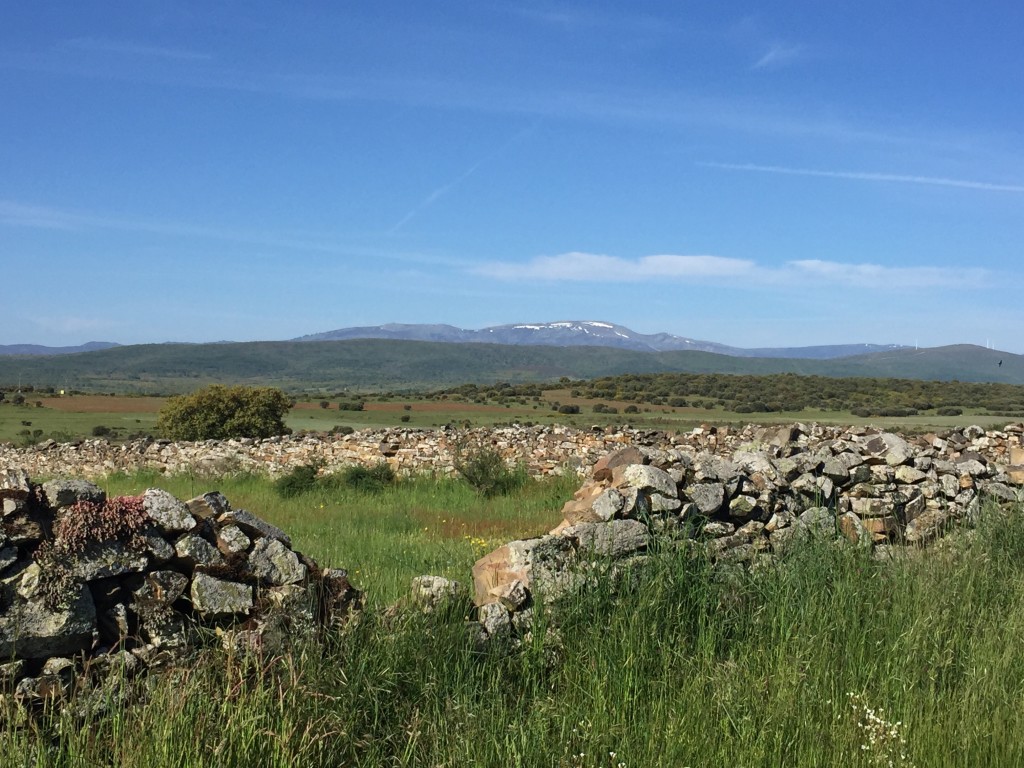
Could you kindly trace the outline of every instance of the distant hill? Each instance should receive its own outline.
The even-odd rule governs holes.
[[[54,347],[31,344],[0,345],[0,356],[13,355],[61,355],[100,350],[120,346],[114,342],[94,341],[76,346]]]
[[[632,373],[718,373],[749,374],[792,373],[839,377],[874,377],[1024,384],[1024,357],[967,345],[916,350],[907,348],[838,359],[740,357],[699,351],[642,352],[599,346],[566,347],[364,339],[344,341],[258,342],[211,344],[159,344],[123,346],[72,355],[6,357],[0,367],[0,386],[29,385],[116,392],[163,393],[185,392],[212,382],[278,386],[295,391],[356,389],[369,391],[441,388],[465,383],[544,382],[564,377],[583,379]]]
[[[747,349],[665,333],[641,334],[623,326],[602,321],[572,321],[502,325],[476,330],[460,329],[450,325],[392,324],[346,328],[299,337],[295,341],[314,341],[368,339],[412,340],[454,343],[489,343],[506,345],[551,346],[600,346],[646,352],[697,351],[745,357],[829,359],[905,348],[898,345],[856,344]]]

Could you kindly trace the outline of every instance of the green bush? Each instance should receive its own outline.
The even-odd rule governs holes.
[[[347,487],[366,492],[377,492],[395,484],[397,478],[393,469],[387,462],[383,461],[372,467],[357,465],[347,467],[340,475],[341,483]]]
[[[158,430],[165,436],[173,440],[199,440],[239,438],[262,438],[290,433],[284,423],[284,417],[293,404],[292,400],[279,389],[266,387],[256,388],[237,386],[209,385],[190,394],[172,397],[161,411],[157,423]]]
[[[510,469],[499,452],[492,448],[481,448],[467,454],[457,448],[454,466],[459,475],[481,494],[488,498],[509,493],[523,486],[527,478],[524,468]]]
[[[91,430],[91,435],[95,437],[104,437],[108,436],[112,433],[112,429],[105,425],[95,425]]]
[[[284,498],[291,498],[314,490],[318,485],[318,479],[319,467],[315,465],[302,465],[292,469],[291,471],[277,479],[274,483],[274,491]]]
[[[957,416],[962,415],[964,409],[957,407],[952,406],[948,406],[937,409],[936,414],[942,416]]]

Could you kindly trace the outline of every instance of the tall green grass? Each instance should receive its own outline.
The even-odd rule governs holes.
[[[465,581],[474,560],[508,540],[543,534],[560,523],[559,509],[580,483],[576,476],[525,482],[515,494],[484,497],[460,480],[427,476],[409,478],[377,491],[366,491],[340,483],[327,483],[292,497],[282,497],[266,477],[255,475],[232,475],[214,479],[189,475],[166,476],[145,472],[132,475],[113,475],[100,483],[109,495],[136,494],[150,487],[160,487],[184,500],[214,489],[222,491],[234,508],[245,508],[287,531],[295,549],[313,557],[320,565],[347,568],[354,583],[367,591],[371,602],[389,603],[407,591],[412,577],[427,574],[445,576]]]
[[[175,677],[159,677],[146,703],[85,722],[65,717],[5,730],[0,745],[0,765],[60,766],[512,766],[874,766],[1008,766],[1024,764],[1024,528],[1020,510],[1008,517],[991,508],[978,527],[932,549],[882,563],[859,551],[823,541],[801,549],[780,566],[747,572],[713,570],[703,558],[667,547],[617,595],[601,585],[577,597],[557,617],[543,614],[522,647],[478,650],[467,634],[461,612],[388,618],[374,610],[340,634],[298,643],[290,655],[255,662],[217,652]],[[428,503],[432,490],[425,480],[395,492],[408,495],[406,509]],[[444,483],[434,487],[439,509],[463,493]],[[396,561],[372,546],[362,551],[385,556],[371,568],[385,570]],[[341,524],[330,535],[352,534],[353,526]],[[889,723],[888,741],[870,741]],[[875,726],[866,720],[865,706],[875,712]],[[280,506],[275,523],[293,513]],[[409,525],[405,539],[414,540],[417,526]]]

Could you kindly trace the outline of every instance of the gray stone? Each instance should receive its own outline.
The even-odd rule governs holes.
[[[0,494],[4,498],[26,498],[31,492],[31,484],[29,476],[26,470],[18,468],[12,468],[0,472],[0,491],[12,492],[13,496],[6,493]]]
[[[214,491],[192,499],[185,503],[189,512],[193,517],[203,520],[218,517],[231,509],[227,500],[220,492]]]
[[[904,535],[905,541],[909,544],[923,544],[936,538],[943,532],[949,521],[949,514],[945,511],[936,509],[926,511],[907,524]]]
[[[920,483],[927,479],[928,475],[924,472],[909,465],[900,465],[895,472],[895,479],[899,482],[906,484],[915,484]]]
[[[850,480],[850,468],[834,456],[826,460],[823,465],[822,470],[823,474],[835,483],[844,484]]]
[[[687,487],[685,491],[688,498],[694,503],[701,514],[708,517],[714,516],[722,507],[725,501],[725,486],[720,483],[696,483]]]
[[[124,542],[108,540],[100,542],[89,543],[82,552],[78,554],[68,563],[72,575],[75,579],[86,582],[130,573],[141,572],[147,567],[148,560],[145,554],[129,548]]]
[[[754,513],[757,508],[757,499],[751,496],[741,494],[732,499],[729,503],[729,516],[742,518],[747,517]]]
[[[185,561],[191,567],[201,566],[206,567],[223,565],[225,561],[223,555],[211,544],[200,536],[195,534],[186,534],[175,543],[175,551],[178,557]]]
[[[987,477],[989,473],[988,467],[979,461],[972,459],[958,462],[956,466],[959,473],[969,475],[973,478],[980,477]]]
[[[196,525],[196,519],[190,514],[188,506],[169,493],[160,489],[150,488],[143,494],[143,505],[146,512],[157,524],[160,528],[169,533],[178,533],[192,530]]]
[[[249,512],[241,510],[231,510],[220,515],[217,519],[221,525],[235,524],[251,537],[261,537],[273,539],[281,542],[287,547],[291,548],[291,539],[284,531],[266,522]]]
[[[106,492],[93,483],[80,479],[58,478],[42,484],[43,490],[52,509],[60,509],[71,506],[78,502],[83,501],[100,504],[106,500]]]
[[[987,482],[981,487],[982,494],[987,498],[994,499],[1001,502],[1014,503],[1020,501],[1021,497],[1020,491],[1011,488],[1006,484],[998,482]]]
[[[581,523],[566,529],[562,535],[576,539],[578,549],[581,555],[618,558],[647,548],[650,536],[647,526],[637,520],[614,520],[607,523]]]
[[[704,535],[709,537],[716,538],[731,535],[735,530],[735,525],[731,523],[723,521],[710,521],[704,525],[702,530]]]
[[[457,581],[433,575],[425,575],[413,578],[411,584],[411,595],[414,602],[426,612],[431,612],[445,604],[449,604],[457,600],[464,600],[468,603],[468,594],[461,584]]]
[[[246,552],[251,544],[251,540],[245,534],[242,529],[235,525],[225,525],[217,533],[217,547],[224,555],[232,555]]]
[[[193,606],[203,617],[212,618],[227,617],[240,614],[248,614],[253,606],[252,586],[216,578],[200,572],[193,576],[190,593]]]
[[[595,515],[602,521],[609,521],[622,512],[625,502],[623,495],[617,489],[609,488],[600,494],[593,503],[592,508]]]
[[[652,493],[649,498],[651,512],[657,514],[671,513],[676,512],[682,508],[683,502],[676,497],[668,497],[664,496],[659,493]]]
[[[799,516],[799,522],[805,527],[814,535],[828,537],[835,536],[837,527],[836,517],[833,511],[825,507],[815,507],[807,510]]]
[[[249,570],[263,583],[274,586],[303,582],[307,576],[307,569],[299,560],[296,554],[277,539],[261,538],[254,545],[248,557]]]
[[[780,555],[784,555],[790,552],[796,547],[807,541],[811,535],[809,529],[804,525],[793,525],[778,529],[770,534],[769,540],[773,550]]]
[[[69,588],[65,606],[50,609],[43,600],[23,601],[14,596],[14,584],[5,584],[0,599],[7,608],[0,616],[0,658],[10,659],[14,657],[39,659],[64,655],[74,655],[88,649],[92,643],[92,637],[96,624],[96,611],[90,592],[84,584],[76,583]]]
[[[524,583],[518,579],[512,582],[498,587],[493,591],[494,595],[503,606],[513,613],[524,609],[530,601],[530,594]]]
[[[676,498],[678,494],[675,482],[668,473],[653,466],[642,464],[633,464],[625,467],[622,474],[622,482],[626,484],[637,488],[648,493],[655,492],[669,498]]]
[[[188,578],[184,575],[175,571],[167,570],[159,570],[147,573],[141,585],[133,591],[134,600],[141,609],[147,606],[169,606],[182,596],[188,583]]]
[[[511,632],[512,625],[510,613],[500,602],[493,602],[480,607],[478,611],[478,620],[490,638],[507,637]]]
[[[158,532],[155,526],[151,526],[142,533],[145,540],[146,550],[152,564],[158,565],[166,562],[174,557],[176,553],[174,547],[165,539]]]

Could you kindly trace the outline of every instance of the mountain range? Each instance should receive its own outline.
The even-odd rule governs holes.
[[[469,330],[441,324],[393,324],[345,328],[298,337],[292,341],[328,341],[362,339],[386,339],[456,343],[485,343],[520,346],[597,346],[645,352],[698,351],[740,357],[811,359],[830,359],[902,349],[901,345],[852,344],[775,348],[742,348],[665,333],[641,334],[623,326],[607,322],[590,320],[584,321],[575,320],[540,323],[499,325],[476,330]]]

